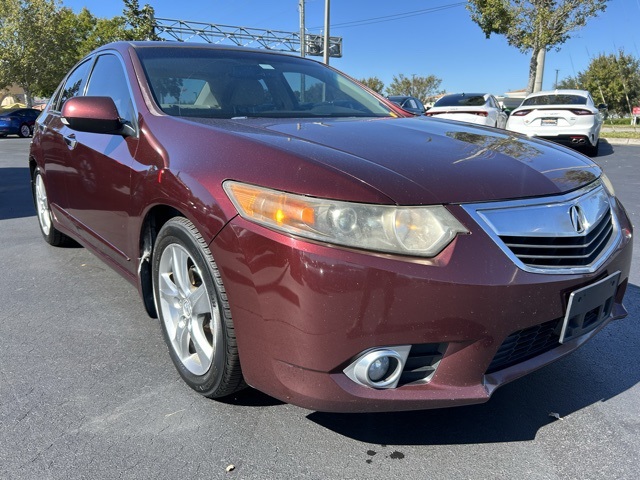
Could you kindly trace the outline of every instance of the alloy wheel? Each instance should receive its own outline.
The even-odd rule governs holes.
[[[214,363],[222,362],[224,356],[215,353],[224,347],[220,323],[221,317],[219,303],[208,293],[200,268],[189,253],[182,245],[174,243],[166,247],[162,253],[159,265],[159,304],[171,347],[187,370],[195,375],[204,375]]]
[[[48,199],[44,182],[41,175],[37,173],[35,181],[35,195],[38,219],[42,230],[45,236],[48,235],[51,229],[51,213],[49,207]]]

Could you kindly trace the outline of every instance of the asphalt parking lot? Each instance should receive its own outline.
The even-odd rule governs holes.
[[[640,368],[640,272],[638,239],[626,301],[629,317],[612,323],[579,350],[560,361],[498,390],[488,403],[476,406],[394,414],[325,414],[287,405],[250,389],[224,401],[206,400],[183,384],[170,361],[157,321],[147,317],[135,289],[83,248],[55,249],[41,239],[30,195],[27,163],[28,139],[0,138],[0,363],[0,479],[195,478],[232,479],[374,479],[378,478],[445,479],[636,479],[640,470]],[[605,146],[597,159],[612,181],[635,224],[640,214],[640,146]]]

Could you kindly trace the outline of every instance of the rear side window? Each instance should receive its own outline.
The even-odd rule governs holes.
[[[91,61],[87,60],[78,66],[68,77],[63,86],[60,90],[53,104],[53,110],[60,111],[66,100],[73,97],[81,95],[85,85],[91,63]]]
[[[135,114],[128,84],[125,75],[123,67],[118,57],[111,54],[105,54],[98,57],[90,78],[86,94],[88,96],[105,96],[113,99],[121,118],[130,122],[135,122]]]

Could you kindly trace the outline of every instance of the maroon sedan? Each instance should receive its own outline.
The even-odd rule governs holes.
[[[632,227],[608,180],[596,165],[580,154],[542,140],[528,140],[510,132],[435,119],[413,117],[334,70],[312,60],[264,51],[163,42],[111,44],[96,50],[72,69],[37,122],[29,159],[39,223],[46,242],[60,246],[76,240],[136,286],[150,316],[159,317],[171,357],[184,382],[207,397],[223,397],[249,385],[286,402],[321,411],[388,411],[452,406],[485,402],[497,387],[562,357],[590,339],[610,321],[627,315],[622,302],[627,285],[632,251]]]

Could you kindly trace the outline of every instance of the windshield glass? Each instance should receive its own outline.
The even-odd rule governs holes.
[[[552,95],[542,95],[529,98],[524,100],[522,106],[541,105],[586,105],[587,98],[579,95],[563,94]]]
[[[138,53],[154,98],[161,110],[170,115],[215,118],[254,117],[285,118],[316,117],[388,117],[393,115],[385,105],[354,82],[319,63],[291,56],[274,54],[259,51],[249,52],[238,50],[172,46],[137,47]]]

